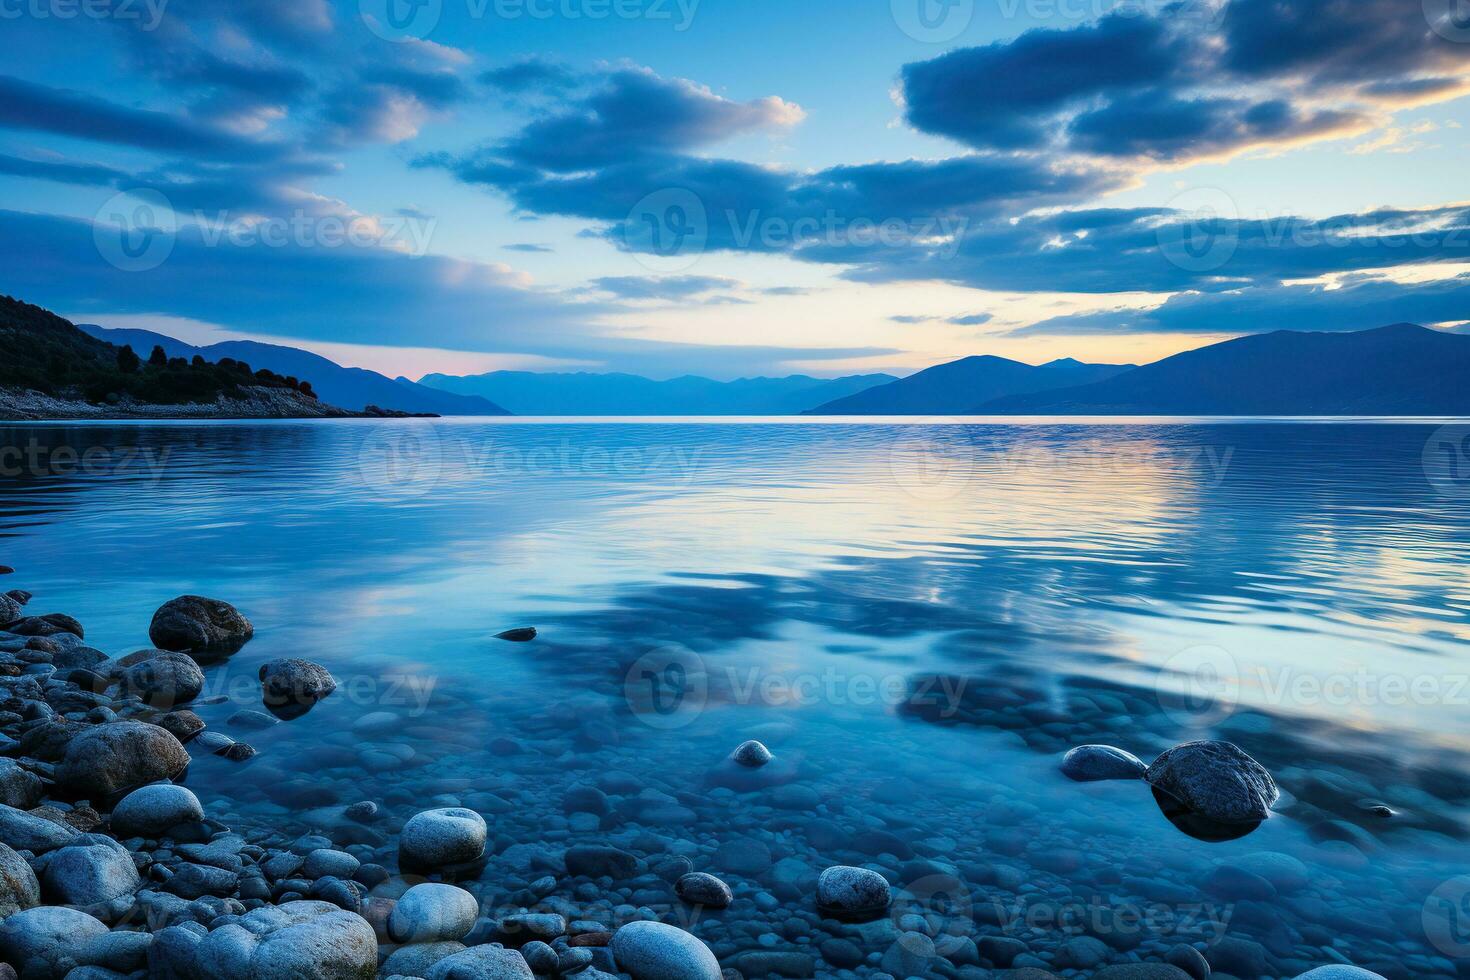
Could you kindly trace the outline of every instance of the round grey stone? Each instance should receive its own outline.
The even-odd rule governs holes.
[[[204,819],[204,811],[195,794],[185,787],[167,783],[160,783],[141,787],[128,794],[113,809],[110,820],[113,832],[121,838],[134,837],[157,838],[174,825]]]
[[[76,735],[68,744],[61,764],[57,770],[57,781],[78,796],[99,801],[140,786],[180,775],[189,764],[190,757],[175,737],[161,727],[137,721],[120,721],[93,726]]]
[[[774,756],[764,744],[756,740],[748,740],[737,747],[729,757],[738,764],[752,768],[760,768],[773,760]]]
[[[823,871],[817,883],[817,902],[821,911],[841,916],[860,916],[878,913],[886,909],[891,901],[889,882],[876,872],[866,869],[848,866],[833,866]]]
[[[695,872],[682,875],[675,884],[676,893],[684,902],[715,909],[725,909],[733,902],[733,894],[727,883],[712,875],[700,872]]]
[[[168,601],[155,612],[149,630],[150,639],[158,647],[166,650],[191,651],[239,645],[253,636],[253,625],[235,607],[224,601],[193,595],[185,595]]]
[[[1083,745],[1072,749],[1064,756],[1061,765],[1061,772],[1072,780],[1081,782],[1111,780],[1142,779],[1148,767],[1134,755],[1116,747],[1105,745]]]
[[[10,847],[0,842],[0,920],[19,911],[35,907],[40,904],[40,886],[35,874],[29,863]]]
[[[478,903],[473,895],[464,889],[448,884],[429,883],[413,886],[401,896],[389,917],[388,932],[391,939],[399,943],[423,943],[461,940],[473,929],[479,913]]]
[[[103,835],[87,834],[80,836],[72,843],[52,853],[46,865],[42,881],[44,893],[48,900],[60,905],[87,906],[102,904],[135,892],[143,883],[130,854],[121,844]]]
[[[68,958],[77,945],[96,936],[105,935],[109,930],[101,921],[81,911],[59,906],[41,906],[18,912],[0,921],[0,958],[9,963],[26,965],[25,976],[30,977],[59,977],[63,971],[57,969],[58,961]],[[46,968],[36,969],[44,963]]]
[[[622,926],[612,935],[611,948],[618,967],[632,975],[635,980],[722,980],[722,972],[716,957],[705,944],[689,933],[670,925],[651,921],[639,921]]]
[[[524,958],[518,951],[492,945],[482,945],[473,947],[440,960],[426,973],[426,980],[534,980],[534,975]]]
[[[406,823],[401,833],[399,846],[400,860],[416,867],[435,868],[476,860],[483,855],[487,833],[486,823],[479,814],[469,809],[456,807],[424,811],[417,814]]]
[[[1269,817],[1271,807],[1279,797],[1279,791],[1268,771],[1233,743],[1207,740],[1184,743],[1165,751],[1147,769],[1144,777],[1151,786],[1171,796],[1202,816],[1221,823],[1257,823]]]

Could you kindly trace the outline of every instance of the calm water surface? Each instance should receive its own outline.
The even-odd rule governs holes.
[[[261,751],[248,765],[198,758],[188,778],[218,811],[314,827],[359,798],[384,804],[388,826],[437,801],[473,804],[490,818],[497,854],[475,887],[486,903],[513,901],[517,882],[544,874],[514,846],[613,841],[651,860],[682,854],[736,886],[737,907],[693,924],[728,964],[753,948],[815,951],[826,936],[809,916],[810,875],[831,863],[872,863],[901,883],[944,953],[986,936],[1013,935],[1060,971],[1068,962],[1062,944],[1079,930],[1102,938],[1114,959],[1155,958],[1176,942],[1208,943],[1219,972],[1280,976],[1348,960],[1393,977],[1470,976],[1470,889],[1466,807],[1470,800],[1470,492],[1425,472],[1430,423],[950,424],[662,423],[356,422],[45,425],[0,428],[0,445],[13,447],[0,476],[0,555],[40,612],[68,611],[85,622],[88,642],[116,656],[144,646],[153,609],[190,591],[231,600],[257,624],[257,638],[210,675],[210,691],[230,698],[199,713]],[[1149,759],[1169,745],[1200,736],[1233,739],[1273,771],[1284,793],[1279,815],[1242,840],[1206,844],[1173,828],[1141,783],[1072,784],[1057,773],[1059,755],[1074,744],[1108,741]],[[260,732],[231,730],[224,719],[258,702],[255,667],[284,654],[327,664],[342,686],[309,714]],[[780,761],[761,786],[731,776],[720,760],[746,737],[767,740]],[[611,812],[592,819],[563,812],[566,790],[593,783],[609,790]],[[868,971],[905,920],[862,927]],[[528,624],[542,631],[532,644],[495,640],[495,633]],[[936,873],[964,883],[929,898]],[[1252,870],[1244,885],[1220,864]],[[632,902],[659,908],[656,888]]]

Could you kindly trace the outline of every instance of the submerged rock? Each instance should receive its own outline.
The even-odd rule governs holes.
[[[525,627],[523,628],[515,628],[496,634],[495,638],[513,642],[527,642],[535,639],[538,633],[535,627]]]
[[[259,678],[262,684],[264,702],[271,706],[308,706],[314,704],[334,691],[337,683],[330,673],[320,665],[300,658],[285,658],[266,662],[259,670]]]
[[[57,782],[77,796],[97,801],[158,780],[173,780],[187,768],[191,758],[176,738],[160,726],[134,721],[120,721],[93,726],[71,738],[61,764],[57,770]]]
[[[667,924],[651,921],[638,921],[623,926],[614,933],[611,943],[612,953],[619,968],[631,974],[634,980],[722,980],[722,973],[718,961],[708,947],[692,934]]]
[[[677,894],[684,902],[715,909],[724,909],[733,902],[733,894],[730,888],[724,881],[710,874],[699,872],[684,874],[676,881],[675,888]]]
[[[1254,824],[1267,819],[1280,794],[1269,772],[1233,743],[1218,741],[1195,741],[1176,746],[1164,752],[1147,769],[1144,777],[1151,786],[1177,800],[1190,810],[1212,821],[1224,824]]]
[[[416,868],[439,868],[476,860],[483,856],[488,828],[483,818],[472,810],[457,807],[431,810],[418,813],[405,824],[401,833],[399,845],[400,862]]]
[[[185,595],[168,601],[155,612],[149,630],[150,639],[160,649],[178,651],[203,651],[240,646],[253,635],[253,625],[235,607],[224,601],[193,595]]]
[[[764,744],[756,740],[748,740],[736,748],[729,757],[738,764],[752,768],[758,768],[764,766],[773,760],[774,756]]]
[[[1111,780],[1127,780],[1144,778],[1147,767],[1140,759],[1124,750],[1106,745],[1082,745],[1074,748],[1067,752],[1061,763],[1061,772],[1072,780],[1081,782]]]
[[[887,909],[891,899],[890,887],[886,879],[874,871],[850,866],[833,866],[823,871],[817,882],[817,904],[823,913],[837,918],[860,919],[880,915]]]

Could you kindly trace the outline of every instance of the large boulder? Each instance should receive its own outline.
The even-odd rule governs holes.
[[[41,906],[18,912],[0,921],[0,958],[13,967],[28,980],[59,980],[71,967],[71,954],[84,942],[107,933],[108,927],[92,916],[74,909],[54,906]]]
[[[325,667],[300,658],[285,658],[270,661],[260,667],[259,675],[262,685],[264,702],[271,706],[310,706],[330,694],[336,687],[335,680]]]
[[[20,619],[22,615],[22,604],[7,594],[0,596],[0,627]]]
[[[410,818],[401,831],[399,845],[400,863],[410,868],[435,869],[477,860],[484,854],[488,826],[476,811],[457,807],[423,811]]]
[[[235,648],[253,636],[253,625],[234,606],[224,601],[193,595],[185,595],[168,601],[155,612],[149,630],[150,639],[159,648],[176,651],[200,651]]]
[[[1255,824],[1270,817],[1270,808],[1281,795],[1269,772],[1235,744],[1222,741],[1196,741],[1178,745],[1164,752],[1147,769],[1143,778],[1153,787],[1178,801],[1190,810],[1212,821],[1224,824]]]
[[[478,902],[470,892],[449,884],[427,883],[413,886],[400,897],[389,916],[388,931],[390,938],[396,943],[426,943],[462,940],[473,929],[479,913]]]
[[[495,945],[483,945],[469,948],[439,960],[425,974],[426,980],[534,980],[534,974],[520,952]]]
[[[191,758],[176,738],[160,726],[134,721],[121,721],[97,725],[71,738],[56,774],[58,785],[76,796],[100,801],[149,783],[177,778],[187,767]]]
[[[628,973],[636,980],[722,980],[722,972],[716,957],[705,944],[688,932],[667,924],[651,921],[638,921],[623,926],[614,933],[611,943],[613,955],[619,968]]]
[[[0,758],[0,804],[23,809],[34,808],[42,800],[43,788],[39,777],[9,758]]]
[[[0,842],[0,920],[17,912],[34,907],[40,904],[40,885],[30,864],[10,847]]]
[[[142,787],[128,794],[114,808],[110,818],[111,830],[121,838],[134,837],[157,838],[170,828],[181,823],[198,821],[204,818],[202,806],[194,793],[185,787],[167,783],[160,783]]]
[[[203,935],[181,925],[159,931],[149,952],[149,975],[166,977],[206,977],[219,980],[371,980],[378,970],[377,941],[371,925],[364,918],[323,901],[299,901],[256,909]]]
[[[59,905],[88,906],[110,902],[120,897],[131,894],[141,887],[142,881],[130,853],[118,842],[108,837],[94,834],[83,834],[50,855],[45,868],[42,884],[46,899]]]
[[[1295,980],[1386,980],[1381,975],[1358,967],[1347,965],[1330,965],[1317,968],[1301,975]]]
[[[156,656],[124,669],[119,676],[119,685],[123,694],[137,696],[154,708],[167,710],[195,699],[202,691],[205,681],[203,672],[193,659],[183,653],[163,652]]]
[[[52,821],[15,808],[0,804],[0,841],[12,848],[40,854],[65,845],[78,835],[76,830],[69,826]]]

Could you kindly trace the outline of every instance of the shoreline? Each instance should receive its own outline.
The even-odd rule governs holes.
[[[435,415],[403,412],[371,406],[362,411],[348,410],[309,398],[293,390],[266,386],[249,386],[241,389],[248,398],[220,397],[216,403],[164,404],[124,403],[105,405],[53,397],[36,391],[0,388],[0,422],[39,422],[145,420],[243,420],[365,418],[431,418]]]

